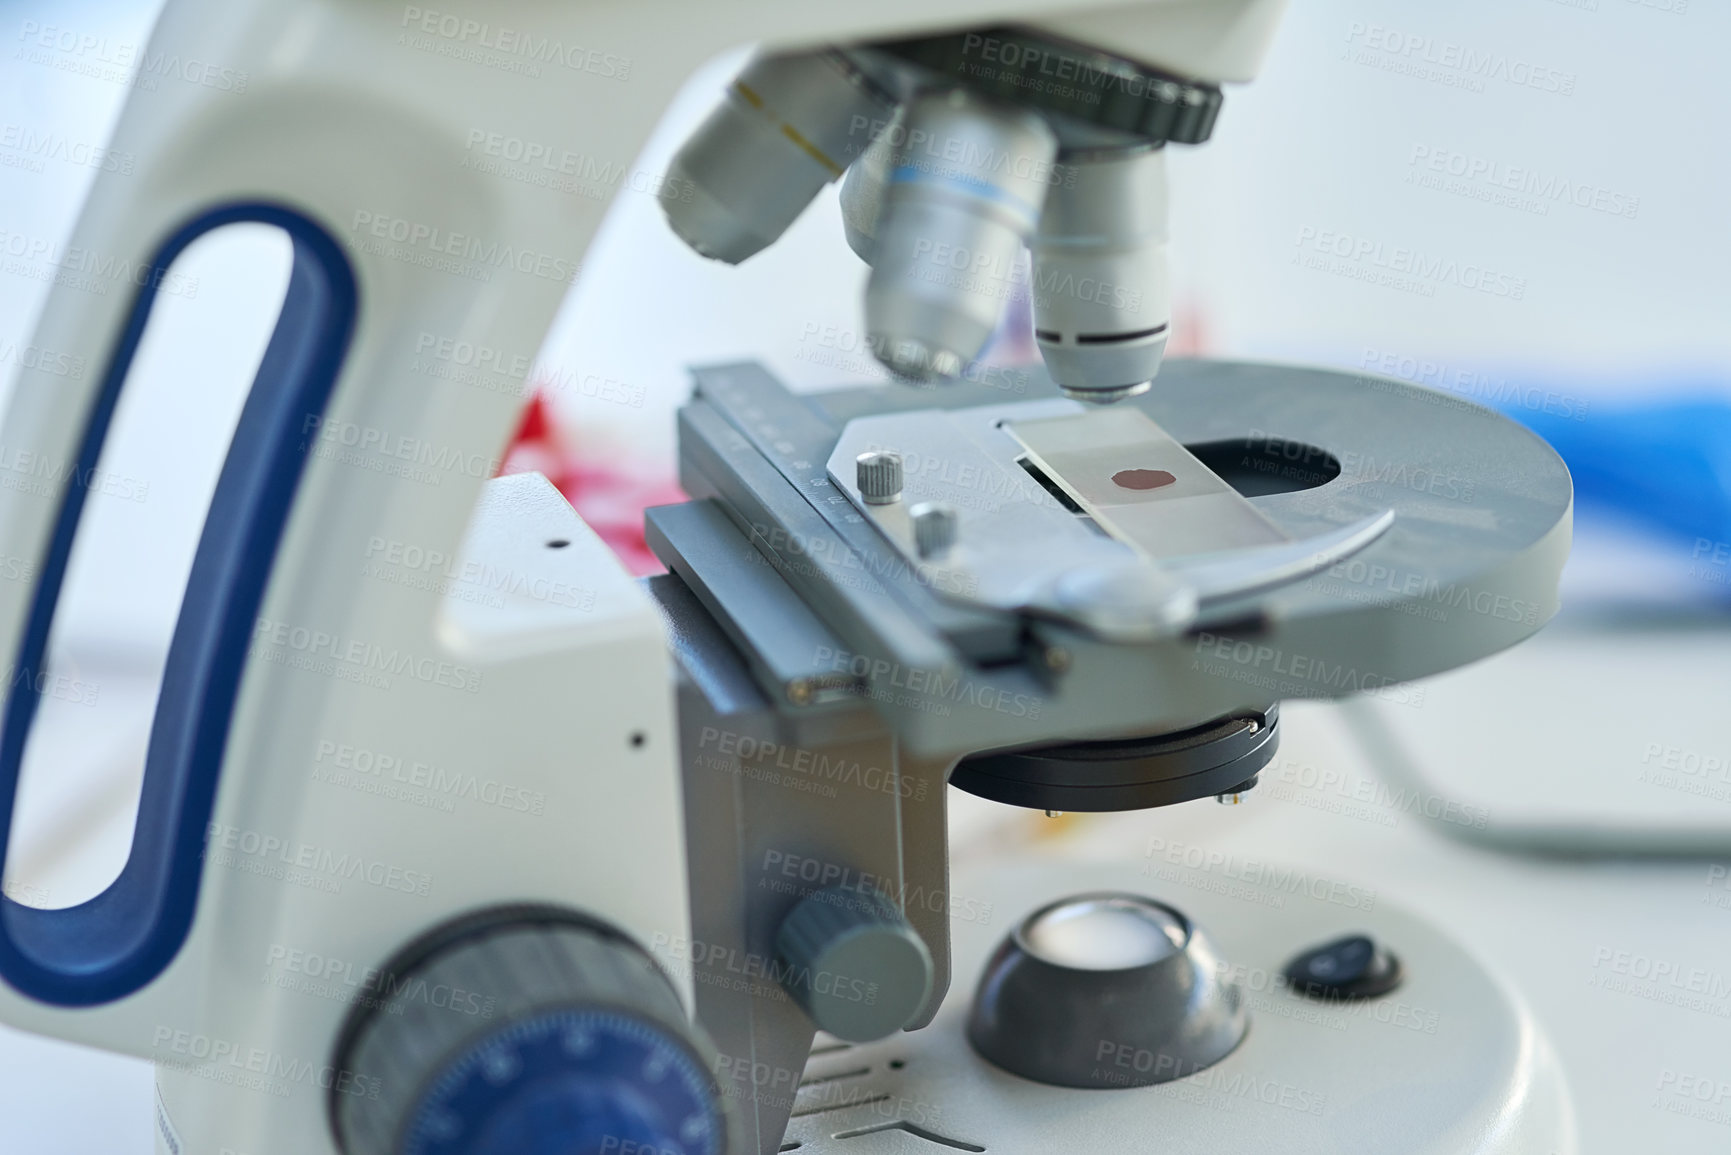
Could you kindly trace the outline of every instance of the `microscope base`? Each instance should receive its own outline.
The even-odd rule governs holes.
[[[956,983],[934,1022],[925,1029],[859,1047],[818,1041],[781,1150],[816,1155],[967,1151],[1020,1155],[1075,1151],[1204,1155],[1376,1151],[1572,1155],[1576,1148],[1571,1097],[1550,1046],[1518,996],[1439,927],[1384,903],[1376,891],[1309,872],[1246,863],[1209,891],[1170,879],[1194,876],[1156,857],[1139,864],[1022,864],[956,875],[953,892],[975,899],[986,920],[952,927]],[[987,955],[1025,915],[1052,899],[1099,889],[1142,893],[1179,907],[1210,933],[1247,1001],[1251,1029],[1237,1049],[1211,1068],[1160,1085],[1114,1090],[1077,1090],[1034,1083],[991,1066],[971,1048],[964,1032],[974,984]],[[1289,959],[1313,946],[1352,933],[1368,934],[1399,956],[1406,973],[1400,987],[1381,997],[1353,1002],[1318,1002],[1284,986],[1279,977]],[[1137,1056],[1109,1039],[1100,1040],[1101,1064],[1135,1070]]]

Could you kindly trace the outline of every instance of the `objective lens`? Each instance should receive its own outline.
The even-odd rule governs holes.
[[[866,291],[867,326],[873,353],[898,376],[925,382],[953,378],[983,349],[1013,288],[1023,242],[1034,229],[1054,173],[1056,138],[1039,114],[999,106],[959,89],[916,96],[906,110],[905,129],[887,142],[898,154],[885,191],[872,245],[874,269]]]
[[[905,112],[900,108],[884,132],[879,133],[862,155],[849,167],[841,186],[839,197],[845,236],[850,247],[868,266],[875,261],[876,231],[884,196],[892,174],[899,167],[901,147],[906,137]]]
[[[813,53],[756,57],[730,87],[726,98],[679,150],[669,169],[670,180],[688,182],[692,197],[662,199],[663,209],[673,230],[703,256],[737,264],[776,241],[828,181],[836,179],[890,121],[894,104],[840,52],[825,50]]]
[[[1167,188],[1163,148],[1065,155],[1031,243],[1034,332],[1052,379],[1072,398],[1104,403],[1145,392],[1158,370],[1167,342],[1171,313],[1167,257]]]

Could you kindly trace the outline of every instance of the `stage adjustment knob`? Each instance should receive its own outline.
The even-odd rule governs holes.
[[[613,1150],[719,1155],[729,1150],[727,1126],[709,1054],[686,1022],[675,990],[647,953],[617,932],[560,911],[509,909],[465,920],[413,944],[383,969],[375,1005],[353,1013],[339,1042],[329,1103],[332,1125],[344,1155],[555,1155]]]
[[[785,917],[775,939],[783,986],[820,1028],[848,1042],[866,1042],[884,1038],[911,1022],[927,1002],[933,983],[933,965],[929,950],[892,901],[878,892],[835,886],[809,894]]]

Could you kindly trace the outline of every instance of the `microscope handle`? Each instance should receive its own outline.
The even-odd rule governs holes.
[[[41,501],[24,517],[14,501],[0,543],[10,556],[29,557],[36,579],[12,645],[13,675],[0,723],[0,862],[4,859],[26,742],[46,673],[48,636],[89,483],[158,288],[176,257],[195,239],[214,228],[245,221],[277,225],[293,239],[294,259],[286,301],[239,421],[209,507],[172,640],[151,732],[133,847],[119,877],[97,897],[66,909],[35,909],[0,896],[0,976],[25,995],[55,1005],[86,1006],[114,1001],[145,986],[168,965],[186,938],[196,905],[205,838],[249,641],[307,454],[306,429],[322,417],[352,333],[356,301],[354,274],[340,247],[319,225],[294,210],[266,204],[233,204],[203,213],[175,230],[136,266],[146,272],[131,303],[112,317],[115,328],[87,346],[89,363],[108,362],[89,390],[43,390],[26,395],[8,426],[50,462],[72,464],[56,510]],[[49,312],[66,310],[68,289],[58,287]]]
[[[282,310],[235,430],[206,515],[175,626],[149,738],[132,844],[120,875],[95,898],[65,909],[37,909],[0,896],[0,1021],[135,1054],[151,1055],[164,1026],[198,1029],[212,1003],[214,924],[197,916],[210,902],[233,903],[231,879],[205,877],[206,838],[217,826],[256,829],[293,802],[260,802],[262,723],[275,712],[315,718],[321,692],[283,686],[283,673],[248,657],[258,619],[300,612],[339,623],[358,612],[365,593],[335,574],[358,571],[353,542],[364,530],[331,528],[333,494],[343,493],[356,521],[374,525],[407,506],[411,532],[452,549],[487,468],[423,494],[403,494],[318,455],[322,422],[364,423],[491,459],[516,406],[508,395],[488,398],[496,414],[428,395],[426,379],[396,357],[410,316],[422,311],[451,316],[476,290],[437,279],[381,275],[340,231],[361,205],[388,201],[388,188],[418,175],[377,171],[445,141],[439,115],[416,117],[377,99],[348,98],[342,127],[328,131],[332,87],[326,78],[273,75],[269,51],[306,11],[247,0],[216,13],[204,4],[170,4],[144,56],[232,63],[233,83],[217,92],[172,76],[134,86],[110,145],[138,158],[134,171],[98,173],[68,247],[50,258],[67,271],[51,286],[33,343],[92,369],[82,377],[54,376],[41,365],[19,369],[0,431],[15,485],[0,486],[0,552],[23,578],[0,584],[0,653],[10,675],[0,716],[0,863],[4,863],[31,724],[49,682],[47,645],[65,571],[109,426],[158,292],[176,291],[169,266],[200,235],[236,223],[278,227],[292,241],[293,265]],[[433,622],[379,629],[380,640],[430,649]],[[370,171],[352,160],[368,138],[408,142]],[[471,196],[463,223],[480,231],[498,207]],[[320,33],[353,41],[357,29],[324,27]]]
[[[117,881],[88,903],[51,912],[0,899],[0,1022],[136,1055],[155,1056],[163,1027],[198,1029],[234,1007],[233,926],[302,918],[295,903],[249,890],[245,871],[203,871],[210,831],[269,830],[297,839],[344,838],[342,807],[302,802],[316,728],[368,708],[353,699],[375,690],[273,661],[260,620],[364,643],[372,651],[451,664],[435,597],[364,576],[370,543],[391,538],[452,558],[522,405],[520,392],[437,378],[419,361],[429,340],[532,356],[571,284],[607,202],[491,175],[471,163],[476,124],[525,141],[567,140],[574,154],[630,160],[682,73],[643,78],[615,115],[571,117],[570,109],[617,97],[619,81],[580,67],[545,68],[529,100],[520,72],[454,63],[397,8],[235,0],[166,5],[153,32],[109,147],[137,158],[131,172],[98,172],[67,248],[49,258],[69,271],[52,285],[32,343],[67,360],[17,369],[1,428],[0,548],[20,580],[0,581],[0,659],[11,671],[0,719],[0,864],[3,860],[56,600],[105,433],[156,293],[174,290],[167,267],[200,234],[231,223],[260,222],[285,231],[295,250],[288,296],[217,483],[176,625],[151,735],[131,853]],[[653,43],[629,12],[582,8],[552,18],[533,0],[509,0],[489,9],[504,25],[557,28],[559,43],[619,42],[648,60]],[[410,913],[367,909],[371,895],[347,900],[356,923],[406,937]],[[413,857],[420,827],[368,830],[377,853]],[[82,378],[52,374],[66,362],[91,367]]]

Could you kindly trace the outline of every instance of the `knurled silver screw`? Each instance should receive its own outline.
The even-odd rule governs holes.
[[[868,504],[881,505],[892,504],[900,499],[903,483],[903,463],[900,455],[890,451],[870,451],[856,457],[856,482],[863,500]]]
[[[957,512],[953,507],[937,502],[924,502],[914,506],[910,511],[914,532],[916,547],[921,558],[930,558],[947,552],[955,543],[958,537],[959,525]]]

